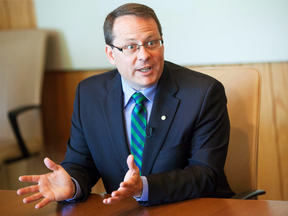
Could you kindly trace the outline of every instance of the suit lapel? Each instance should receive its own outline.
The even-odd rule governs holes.
[[[107,90],[108,92],[106,96],[100,98],[100,101],[106,124],[112,145],[119,162],[122,166],[125,171],[128,169],[126,161],[129,154],[129,150],[127,144],[125,128],[123,112],[123,97],[121,81],[119,73],[111,81],[107,86]]]
[[[149,138],[146,137],[142,160],[142,175],[146,175],[150,174],[156,159],[162,146],[164,142],[168,132],[171,125],[179,103],[179,99],[174,97],[175,93],[178,91],[178,87],[171,73],[168,68],[165,68],[161,77],[158,84],[151,114],[147,128],[153,128],[152,136]]]

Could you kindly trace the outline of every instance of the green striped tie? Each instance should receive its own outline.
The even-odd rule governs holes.
[[[140,174],[141,176],[142,158],[144,145],[145,141],[146,133],[146,115],[147,113],[144,104],[146,97],[141,94],[143,93],[137,92],[132,95],[132,97],[135,101],[136,104],[132,111],[131,118],[131,152],[134,157],[135,164],[138,166]]]

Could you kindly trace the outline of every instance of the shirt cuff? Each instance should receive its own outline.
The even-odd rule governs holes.
[[[75,194],[73,198],[65,200],[68,202],[74,202],[83,195],[82,189],[81,188],[77,180],[72,177],[71,178],[75,185]]]
[[[146,177],[145,176],[141,176],[142,181],[143,185],[143,190],[142,195],[139,199],[139,197],[133,197],[137,200],[135,201],[148,201],[148,197],[149,193],[148,188],[148,182]]]

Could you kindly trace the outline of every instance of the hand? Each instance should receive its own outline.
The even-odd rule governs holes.
[[[120,186],[117,191],[115,191],[111,193],[111,197],[107,199],[104,199],[103,202],[105,204],[113,204],[121,200],[126,198],[135,196],[136,197],[141,197],[142,195],[143,185],[142,180],[139,174],[139,170],[135,163],[134,162],[134,157],[130,154],[127,159],[127,164],[129,168],[124,178],[124,181],[120,183]]]
[[[48,158],[44,158],[44,162],[47,168],[54,172],[41,175],[19,176],[19,180],[23,182],[34,182],[39,184],[35,185],[24,188],[22,188],[17,191],[18,195],[23,195],[25,194],[37,192],[37,193],[23,199],[23,203],[28,203],[39,200],[40,198],[44,197],[44,199],[38,203],[35,207],[37,209],[41,208],[53,201],[61,201],[72,198],[75,192],[75,186],[69,174],[65,171],[63,167],[54,163],[53,161]]]

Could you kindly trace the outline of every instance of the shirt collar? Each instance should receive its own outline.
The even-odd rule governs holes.
[[[135,92],[140,92],[152,103],[153,103],[156,91],[157,83],[151,87],[148,88],[140,91],[137,91],[131,87],[126,83],[122,77],[121,76],[122,87],[124,95],[124,106],[125,108],[130,99]]]

